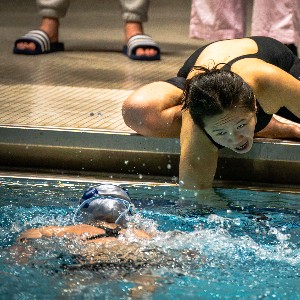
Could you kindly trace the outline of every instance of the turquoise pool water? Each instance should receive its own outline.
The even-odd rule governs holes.
[[[145,246],[158,249],[163,258],[155,265],[139,268],[120,268],[109,265],[97,270],[64,270],[61,265],[72,265],[72,252],[75,246],[58,240],[52,241],[38,241],[40,251],[26,262],[19,263],[14,259],[10,249],[19,233],[29,228],[50,225],[68,225],[72,223],[72,217],[83,191],[93,184],[86,182],[6,178],[0,178],[0,234],[1,238],[0,261],[0,294],[2,299],[134,299],[133,287],[139,291],[137,298],[158,299],[300,299],[300,194],[262,192],[233,189],[215,189],[216,196],[214,206],[197,204],[192,198],[179,199],[178,189],[173,186],[155,186],[122,184],[130,193],[138,213],[133,217],[133,221],[139,223],[142,229],[158,233],[153,240]],[[147,291],[140,283],[140,279],[151,283],[151,289]]]

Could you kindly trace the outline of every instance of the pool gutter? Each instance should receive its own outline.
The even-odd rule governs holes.
[[[179,139],[172,139],[150,138],[125,132],[67,129],[63,128],[6,126],[0,126],[0,167],[24,169],[28,168],[43,169],[55,169],[91,172],[103,172],[158,176],[177,177],[178,173],[180,146]],[[295,142],[278,140],[256,139],[251,151],[243,155],[239,155],[227,149],[220,150],[216,180],[240,181],[246,181],[275,184],[281,184],[300,185],[300,142]]]

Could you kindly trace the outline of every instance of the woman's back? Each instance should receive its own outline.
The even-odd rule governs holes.
[[[256,58],[268,63],[272,64],[287,72],[289,72],[295,62],[298,58],[284,45],[276,40],[266,37],[251,37],[239,39],[227,40],[218,41],[207,45],[197,50],[185,63],[178,73],[178,76],[186,78],[194,76],[193,74],[189,74],[194,66],[204,66],[210,68],[220,64],[220,68],[224,67],[224,64],[227,64],[227,68],[229,68],[236,62],[246,58]]]

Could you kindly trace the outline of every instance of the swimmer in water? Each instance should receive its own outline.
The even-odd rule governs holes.
[[[11,257],[19,263],[28,263],[41,265],[40,257],[36,263],[34,257],[39,255],[44,248],[51,248],[54,252],[59,250],[59,258],[66,257],[71,257],[71,263],[61,265],[63,271],[90,270],[104,272],[106,277],[113,268],[120,271],[111,275],[125,278],[138,285],[130,290],[130,295],[137,298],[142,296],[146,293],[152,293],[156,288],[155,284],[157,277],[148,272],[129,272],[130,269],[135,270],[150,265],[158,265],[163,259],[159,250],[148,247],[142,244],[154,236],[136,228],[127,221],[127,215],[134,214],[134,206],[127,191],[118,186],[110,184],[104,184],[91,188],[84,192],[74,216],[73,220],[75,224],[67,226],[45,226],[38,228],[31,228],[21,233],[10,250]],[[48,259],[50,251],[45,259]]]
[[[26,263],[29,257],[38,252],[41,245],[51,244],[51,241],[59,241],[68,253],[75,259],[75,263],[65,266],[68,270],[75,269],[91,269],[96,270],[105,266],[140,268],[146,266],[159,266],[162,262],[166,267],[169,263],[174,265],[174,258],[167,255],[158,247],[149,243],[155,236],[158,232],[151,233],[135,228],[135,224],[127,222],[127,216],[133,214],[134,208],[129,195],[123,188],[109,184],[103,184],[96,187],[93,187],[85,191],[80,201],[80,205],[76,211],[73,219],[74,225],[64,226],[45,226],[38,228],[32,228],[25,231],[19,235],[15,244],[18,253],[16,256],[20,262]],[[175,235],[181,234],[175,231]]]
[[[148,233],[128,225],[126,218],[127,215],[132,215],[134,211],[134,206],[131,201],[129,194],[122,188],[118,186],[110,184],[103,184],[96,187],[93,187],[85,191],[80,201],[80,205],[76,211],[73,220],[75,224],[67,226],[45,226],[38,228],[32,228],[25,231],[17,238],[17,243],[26,243],[31,240],[36,239],[61,237],[72,240],[76,239],[77,242],[86,245],[88,244],[101,245],[113,244],[114,245],[123,243],[123,239],[118,238],[122,236],[129,235],[138,239],[150,239],[151,237]],[[80,218],[82,222],[76,222]]]
[[[162,267],[175,269],[179,272],[187,268],[186,262],[199,266],[203,261],[203,255],[189,249],[165,249],[159,244],[168,244],[168,239],[179,238],[183,233],[179,231],[165,233],[161,232],[161,239],[159,232],[151,233],[136,228],[133,223],[128,222],[128,215],[134,214],[134,208],[129,195],[123,188],[108,183],[91,188],[84,192],[73,218],[75,224],[67,226],[43,226],[39,228],[31,228],[21,233],[13,246],[10,247],[10,257],[18,263],[46,267],[50,264],[49,271],[53,269],[51,260],[60,261],[60,270],[66,273],[87,270],[95,271],[107,278],[124,278],[138,285],[130,290],[130,295],[134,297],[140,297],[147,293],[151,293],[155,291],[159,277],[153,275],[152,270]]]

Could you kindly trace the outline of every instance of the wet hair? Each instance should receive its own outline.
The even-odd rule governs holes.
[[[237,106],[243,107],[251,111],[255,111],[255,107],[254,94],[252,89],[240,76],[229,70],[217,69],[219,64],[210,69],[200,66],[194,67],[195,70],[199,70],[200,72],[187,81],[184,92],[182,102],[183,105],[182,110],[188,109],[194,122],[202,129],[205,125],[203,119],[208,116],[212,116],[220,114],[224,112],[224,110],[231,109]]]

